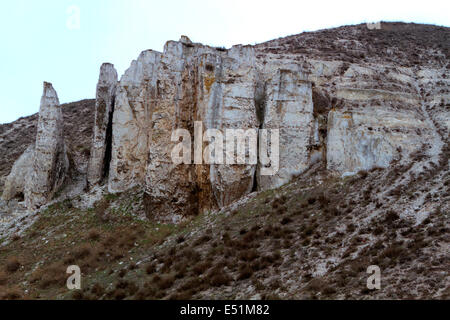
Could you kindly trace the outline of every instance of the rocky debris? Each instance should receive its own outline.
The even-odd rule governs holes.
[[[39,208],[53,198],[55,194],[62,186],[69,170],[69,161],[63,135],[63,118],[58,97],[56,92],[50,83],[44,83],[44,91],[41,100],[37,133],[31,171],[27,178],[25,189],[25,198],[26,204],[29,209]]]
[[[97,86],[95,113],[94,131],[87,175],[88,184],[92,186],[101,182],[109,170],[109,164],[111,156],[112,122],[112,115],[114,108],[116,89],[118,78],[116,70],[112,64],[106,63],[101,66],[99,80]]]

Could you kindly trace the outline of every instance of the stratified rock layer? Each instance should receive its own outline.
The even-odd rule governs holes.
[[[281,186],[306,170],[314,163],[321,162],[331,171],[340,174],[352,173],[377,167],[387,167],[391,162],[407,160],[410,154],[428,147],[426,142],[437,140],[437,126],[441,136],[448,131],[448,111],[438,107],[430,113],[424,106],[425,100],[436,106],[441,99],[441,106],[447,104],[448,96],[442,90],[424,98],[424,87],[448,83],[448,69],[440,62],[422,69],[416,65],[396,67],[394,63],[382,63],[374,58],[377,64],[367,63],[363,58],[351,59],[319,55],[304,54],[301,50],[285,51],[293,44],[282,39],[255,46],[235,46],[228,50],[193,43],[184,36],[179,42],[169,41],[162,52],[144,51],[125,73],[118,86],[113,121],[112,157],[108,183],[110,192],[121,192],[140,184],[145,189],[145,202],[149,216],[174,221],[183,216],[225,206],[255,190],[267,190]],[[201,163],[176,165],[172,163],[171,152],[176,143],[171,141],[172,132],[177,129],[187,129],[194,143],[194,125],[200,121],[204,133],[207,129],[219,129],[225,138],[227,129],[276,129],[280,132],[279,167],[272,175],[264,175],[261,164],[234,165],[229,164]],[[384,31],[370,32],[359,26],[357,32],[369,37]],[[434,147],[428,152],[438,154],[441,147]],[[341,47],[342,38],[333,45]],[[202,143],[203,150],[208,143]]]
[[[280,153],[279,164],[279,170],[273,175],[259,175],[259,188],[262,190],[274,189],[290,181],[292,177],[301,173],[308,168],[310,163],[309,158],[310,153],[307,147],[309,146],[314,127],[312,92],[312,87],[311,83],[304,74],[294,70],[284,69],[278,69],[272,74],[267,86],[266,103],[265,107],[263,129],[276,129],[280,130],[279,153]]]
[[[50,83],[44,83],[44,92],[41,101],[36,139],[31,171],[27,178],[25,190],[25,198],[26,204],[29,209],[39,208],[50,200],[62,185],[67,175],[69,167],[69,162],[64,141],[63,130],[63,119],[58,97],[56,92]]]
[[[112,115],[114,108],[116,89],[118,78],[117,72],[112,64],[106,63],[101,66],[99,80],[97,85],[95,113],[94,132],[91,149],[87,175],[87,181],[90,186],[100,183],[109,169],[109,164],[111,155],[110,144],[112,132]]]

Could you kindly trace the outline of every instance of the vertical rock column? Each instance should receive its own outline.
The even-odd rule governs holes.
[[[154,97],[151,101],[151,128],[149,132],[149,154],[146,175],[146,186],[144,202],[148,217],[162,221],[171,221],[175,222],[184,215],[194,214],[198,213],[197,187],[193,173],[194,165],[177,165],[172,162],[171,152],[174,145],[171,141],[172,132],[177,129],[193,129],[192,116],[195,105],[195,68],[194,57],[198,52],[198,48],[192,47],[187,40],[187,43],[168,41],[165,46],[159,65],[156,71],[157,84]]]
[[[94,129],[94,134],[92,142],[91,153],[89,162],[87,175],[88,185],[92,186],[100,183],[105,176],[109,160],[107,155],[111,142],[112,111],[113,113],[118,77],[117,72],[112,64],[106,63],[101,66],[99,80],[97,85],[95,118]]]
[[[152,109],[151,96],[156,87],[156,71],[160,63],[161,53],[149,50],[141,53],[138,59],[132,62],[130,67],[122,77],[118,86],[115,102],[113,118],[112,149],[112,155],[109,173],[108,188],[110,192],[122,192],[137,185],[144,184],[149,151],[149,138],[151,129]]]
[[[259,124],[257,116],[255,100],[255,90],[258,76],[255,67],[255,54],[253,48],[242,46],[235,46],[208,68],[208,63],[203,63],[207,67],[203,71],[204,84],[203,91],[203,101],[198,105],[205,108],[205,129],[219,129],[228,143],[227,129],[232,129],[245,131],[250,129],[255,131],[255,142],[257,138],[256,134]],[[228,205],[251,192],[254,186],[254,177],[256,169],[256,164],[238,164],[234,165],[226,164],[224,154],[224,164],[210,165],[210,183],[214,196],[219,207]],[[229,140],[234,139],[235,146],[238,142],[238,138],[230,135]],[[246,155],[249,151],[248,140],[245,140]]]
[[[25,198],[26,204],[29,209],[33,209],[38,208],[47,203],[62,186],[67,175],[69,167],[69,162],[64,141],[63,130],[63,118],[57,94],[51,84],[45,82],[40,108],[34,155],[32,165],[31,173],[27,179],[25,191]]]

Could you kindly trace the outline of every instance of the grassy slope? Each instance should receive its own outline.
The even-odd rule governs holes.
[[[305,175],[277,190],[260,193],[237,207],[223,210],[219,213],[205,214],[177,226],[156,224],[140,218],[142,193],[132,191],[116,196],[108,195],[91,210],[84,211],[72,207],[70,202],[60,203],[49,208],[26,234],[0,249],[0,294],[3,298],[114,299],[186,299],[219,298],[223,299],[260,298],[308,299],[353,298],[449,298],[448,276],[449,258],[448,212],[442,211],[440,202],[434,198],[447,199],[449,186],[448,163],[430,172],[422,185],[406,185],[399,195],[395,191],[383,198],[383,190],[407,172],[408,167],[397,165],[388,170],[374,170],[351,178],[339,179],[328,176],[326,172]],[[435,209],[428,219],[417,225],[415,219],[400,217],[402,198],[416,196],[422,186],[442,183],[435,194],[425,198]],[[69,292],[65,287],[67,265],[78,264],[83,272],[83,291]],[[374,264],[379,265],[382,271],[382,290],[373,292],[366,289],[367,267]]]

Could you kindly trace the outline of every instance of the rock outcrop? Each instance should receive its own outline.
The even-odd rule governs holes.
[[[280,130],[279,153],[279,170],[274,175],[258,176],[260,190],[265,190],[277,188],[291,180],[293,176],[297,175],[305,171],[310,166],[310,153],[308,149],[314,128],[314,123],[312,93],[312,83],[308,80],[307,76],[295,69],[275,69],[276,71],[272,74],[267,86],[266,101],[263,128]]]
[[[101,66],[99,80],[97,85],[95,113],[94,131],[93,135],[87,174],[87,179],[88,185],[94,185],[100,183],[106,177],[109,170],[109,165],[111,157],[112,122],[112,116],[114,109],[116,90],[118,79],[117,72],[112,64],[106,63]]]
[[[275,40],[253,46],[238,45],[229,49],[215,48],[193,42],[183,35],[180,40],[167,42],[162,53],[151,50],[143,51],[119,80],[112,64],[103,64],[98,84],[94,129],[87,178],[89,186],[107,182],[109,192],[118,193],[139,186],[145,190],[144,200],[148,216],[160,220],[177,221],[184,216],[223,207],[256,190],[265,190],[280,187],[318,162],[336,175],[351,174],[376,167],[388,167],[392,162],[407,161],[418,152],[425,152],[437,161],[449,132],[449,81],[447,28],[434,30],[430,38],[429,26],[409,26],[395,24],[381,24],[381,30],[370,30],[364,25],[308,33]],[[30,182],[25,195],[31,205],[39,206],[47,201],[61,184],[67,170],[67,158],[62,135],[56,93],[47,85],[40,118]],[[260,152],[257,163],[236,164],[207,162],[207,153],[223,142],[224,146],[235,137],[227,136],[227,129],[255,129]],[[171,157],[173,149],[179,141],[172,141],[172,133],[178,129],[185,129],[193,140],[186,144],[192,152],[190,164],[175,164]],[[279,161],[272,175],[267,175],[268,164],[260,158],[274,153],[270,148],[262,149],[269,137],[264,135],[264,130],[279,130]],[[8,179],[8,195],[20,193],[21,177]],[[421,64],[410,61],[418,55],[407,51],[412,43],[426,63]],[[221,135],[209,136],[204,132],[215,128]],[[225,159],[230,153],[214,154]],[[23,166],[23,158],[16,168]]]
[[[228,52],[192,43],[185,38],[178,42],[168,42],[163,53],[144,51],[125,73],[119,84],[114,114],[112,157],[109,181],[110,192],[123,191],[138,184],[146,187],[146,203],[150,212],[170,212],[175,216],[198,213],[200,210],[207,209],[230,203],[252,190],[256,166],[232,167],[208,164],[186,165],[176,165],[172,163],[171,152],[174,145],[171,141],[172,132],[180,128],[188,130],[194,137],[194,121],[201,121],[204,130],[234,128],[239,129],[258,128],[254,97],[255,93],[256,73],[252,65],[255,61],[253,48],[238,46]]]
[[[30,209],[38,208],[49,201],[63,184],[69,169],[69,161],[64,141],[63,128],[63,119],[58,97],[56,92],[50,83],[44,83],[44,89],[40,107],[38,125],[33,157],[31,171],[27,178],[25,189],[25,199],[27,207]]]
[[[4,187],[2,196],[2,200],[7,201],[12,199],[17,198],[24,200],[25,185],[28,177],[31,173],[31,170],[33,162],[34,149],[34,145],[30,145],[26,150],[19,158],[14,164],[10,173],[6,180]]]
[[[267,190],[281,186],[317,162],[323,162],[329,170],[339,174],[352,173],[377,167],[387,167],[394,160],[406,159],[412,153],[425,147],[423,142],[434,136],[434,130],[422,109],[421,93],[417,91],[418,74],[423,84],[425,76],[434,82],[446,81],[445,71],[428,67],[426,72],[415,67],[396,68],[391,65],[371,65],[362,60],[343,61],[317,60],[297,52],[285,52],[277,48],[277,41],[255,46],[235,46],[228,50],[193,43],[184,35],[179,42],[169,41],[162,52],[144,51],[125,73],[118,84],[112,123],[112,153],[108,184],[110,192],[121,192],[140,184],[145,190],[145,202],[150,216],[160,219],[172,219],[227,205],[255,190]],[[241,165],[219,164],[193,160],[194,165],[175,165],[171,159],[171,152],[175,144],[170,138],[175,129],[186,129],[194,138],[196,122],[201,123],[202,133],[209,129],[218,129],[225,137],[227,129],[266,129],[279,130],[279,166],[273,175],[262,175],[262,163]],[[214,138],[204,137],[212,143]],[[264,143],[259,136],[259,146]]]

